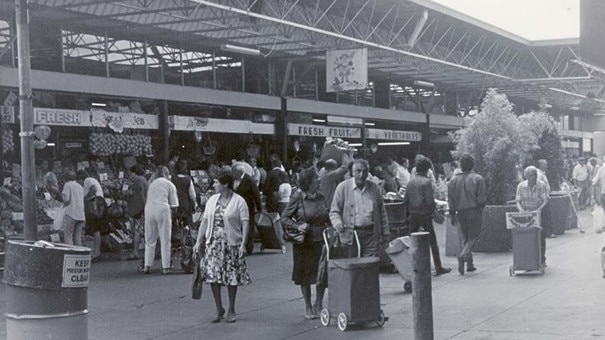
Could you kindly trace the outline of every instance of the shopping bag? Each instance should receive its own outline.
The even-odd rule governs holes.
[[[595,205],[593,212],[593,226],[594,230],[596,233],[600,233],[603,231],[603,227],[605,227],[605,212],[601,206],[599,205]]]
[[[60,206],[62,207],[56,208],[55,216],[53,222],[53,229],[56,230],[62,230],[65,211],[66,210],[64,206]]]
[[[192,299],[201,299],[203,286],[203,276],[202,278],[203,273],[200,267],[201,259],[201,255],[198,253],[194,253],[194,266],[193,271],[192,286],[191,290],[192,294]]]

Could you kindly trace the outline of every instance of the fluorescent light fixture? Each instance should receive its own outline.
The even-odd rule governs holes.
[[[349,143],[348,145],[352,147],[361,147],[362,145],[362,143]]]
[[[108,105],[104,103],[98,103],[94,102],[90,104],[93,106],[100,107],[105,107]]]
[[[55,145],[55,143],[47,143],[47,147],[54,147]]]
[[[578,111],[581,109],[577,106],[573,106],[569,108],[574,111]]]
[[[368,126],[375,126],[375,123],[369,122],[365,122],[365,125]]]
[[[360,126],[364,123],[363,122],[361,118],[346,117],[340,116],[327,116],[327,120],[329,124],[333,124],[351,126]]]
[[[431,88],[435,86],[435,84],[431,82],[418,80],[415,80],[413,83],[414,85],[424,87],[431,87]]]
[[[317,119],[315,118],[311,120],[314,122],[323,123],[327,122],[326,121],[325,119]]]
[[[244,54],[253,55],[260,55],[260,50],[239,46],[227,44],[223,44],[222,46],[221,44],[221,50],[231,52]]]
[[[389,146],[406,145],[410,145],[410,142],[381,142],[377,144],[379,145],[377,146]]]
[[[428,10],[426,9],[425,8],[413,31],[408,40],[408,44],[410,48],[414,47],[414,46],[418,39],[423,28],[424,28],[428,18]]]

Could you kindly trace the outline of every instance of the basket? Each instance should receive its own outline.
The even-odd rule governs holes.
[[[216,151],[216,149],[212,144],[210,137],[211,136],[208,136],[207,141],[202,147],[205,155],[214,155]]]

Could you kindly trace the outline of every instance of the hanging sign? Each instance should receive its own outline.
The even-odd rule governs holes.
[[[0,119],[2,123],[15,123],[15,119],[14,108],[13,106],[0,106]]]
[[[60,109],[34,108],[34,125],[54,125],[71,126],[88,127],[92,126],[90,119],[90,111]]]
[[[363,89],[367,88],[368,80],[368,50],[364,48],[362,49],[355,49],[328,51],[326,53],[326,92],[336,92]]]
[[[394,141],[407,141],[418,142],[422,140],[422,133],[415,131],[405,131],[391,130],[379,129],[367,128],[366,131],[366,137],[369,139],[387,140]]]
[[[91,125],[97,127],[105,127],[118,124],[118,125],[123,124],[123,128],[136,129],[159,129],[158,115],[154,115],[134,113],[108,112],[101,111],[91,111]]]
[[[199,131],[212,132],[233,133],[256,134],[263,134],[270,135],[274,134],[275,129],[273,124],[256,123],[245,120],[238,120],[184,116],[169,116],[169,129],[177,131]]]
[[[325,137],[344,138],[361,138],[361,128],[327,126],[313,125],[304,124],[288,123],[288,135],[293,136]]]

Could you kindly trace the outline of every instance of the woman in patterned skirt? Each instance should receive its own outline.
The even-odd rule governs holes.
[[[236,321],[235,302],[238,285],[250,284],[250,278],[247,270],[245,258],[245,243],[249,230],[249,215],[247,205],[244,199],[233,191],[233,177],[229,174],[221,174],[215,182],[216,195],[211,196],[207,203],[202,219],[197,241],[192,250],[197,253],[204,243],[206,248],[205,256],[201,265],[201,271],[204,282],[210,283],[217,310],[216,317],[212,322],[219,322],[223,319],[225,312],[222,303],[221,286],[227,286],[229,299],[229,306],[226,321],[232,323]]]

